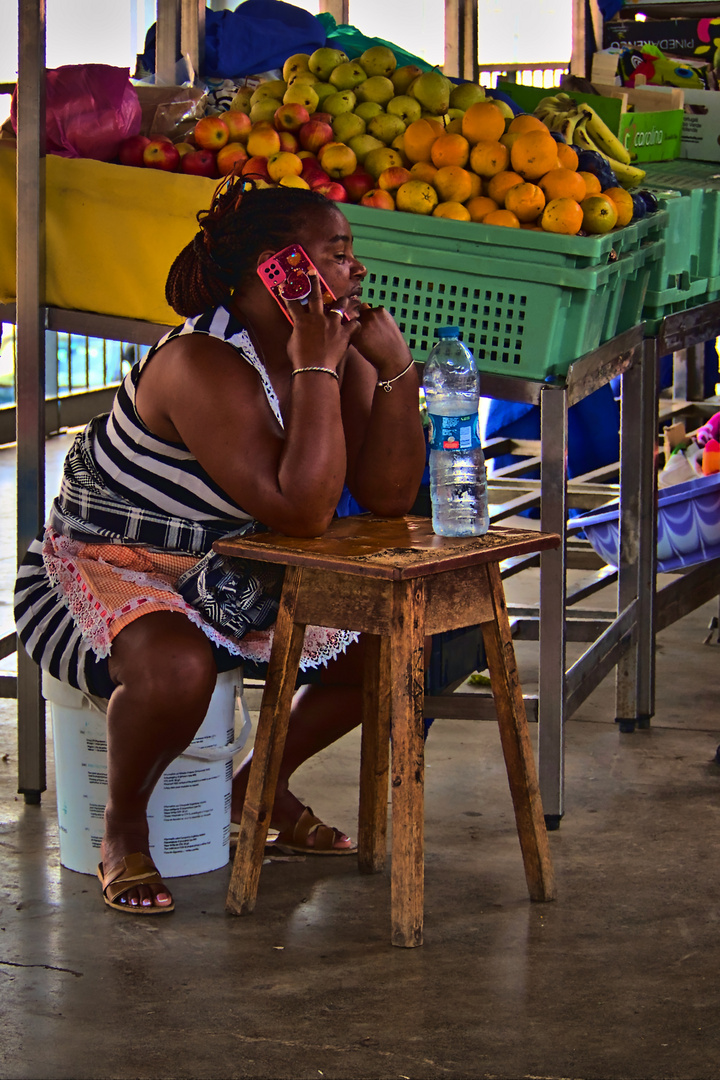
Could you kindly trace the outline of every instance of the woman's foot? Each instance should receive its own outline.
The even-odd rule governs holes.
[[[106,902],[116,908],[127,908],[138,913],[158,910],[171,910],[174,906],[172,895],[162,881],[150,858],[147,831],[147,827],[120,832],[108,829],[106,824],[106,831],[101,847],[101,861],[98,870]],[[128,884],[126,889],[118,890],[126,879]],[[132,878],[138,878],[137,883],[129,883]],[[114,900],[108,900],[111,893]]]
[[[334,828],[332,840],[318,826],[325,830],[329,829],[316,819],[309,808],[304,805],[288,789],[276,792],[270,826],[279,833],[274,844],[291,847],[295,850],[310,850],[316,845],[324,850],[331,848],[339,853],[343,852],[352,853],[357,848],[349,836]],[[238,824],[241,818],[246,779],[240,770],[234,779],[231,818],[232,822]],[[305,830],[308,814],[313,818]]]

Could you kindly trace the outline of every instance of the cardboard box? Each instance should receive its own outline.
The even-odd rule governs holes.
[[[645,162],[673,160],[679,156],[683,114],[682,107],[683,91],[675,91],[675,98],[656,93],[656,88],[641,88],[629,90],[611,85],[599,85],[593,80],[600,94],[586,94],[570,91],[568,95],[575,100],[589,103],[629,150],[633,164],[641,165]],[[502,82],[498,87],[528,112],[532,112],[541,99],[559,92],[562,88],[538,88]]]
[[[720,161],[720,91],[684,91],[685,101],[685,108],[681,135],[680,158],[708,161]]]
[[[710,25],[710,18],[720,17],[720,3],[718,9],[718,16],[664,20],[653,20],[639,21],[631,20],[605,21],[603,27],[603,49],[637,48],[648,43],[656,46],[669,55],[691,59],[707,59],[715,51],[711,39],[717,35],[717,28]]]

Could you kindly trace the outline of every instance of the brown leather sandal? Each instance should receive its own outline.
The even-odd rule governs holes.
[[[135,915],[147,915],[168,913],[174,910],[174,901],[167,905],[141,905],[121,904],[115,900],[139,884],[158,885],[164,883],[151,859],[143,853],[134,853],[125,857],[109,871],[105,874],[102,863],[98,864],[97,875],[101,883],[105,904],[118,911]]]
[[[340,830],[326,826],[313,812],[310,807],[305,807],[299,819],[292,827],[280,832],[272,844],[272,848],[283,851],[298,852],[308,855],[349,855],[357,852],[357,845],[353,844],[348,847],[338,847],[334,846],[337,839],[343,835]],[[314,838],[312,844],[307,843],[309,836]]]

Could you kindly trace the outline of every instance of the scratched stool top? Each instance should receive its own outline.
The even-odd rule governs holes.
[[[486,562],[497,562],[513,557],[559,546],[560,537],[556,534],[493,525],[486,535],[479,537],[443,537],[433,534],[430,517],[381,518],[370,515],[358,515],[334,520],[323,536],[315,538],[299,538],[271,532],[258,533],[251,536],[222,538],[213,544],[214,551],[239,558],[332,570],[353,574],[399,580],[418,577]]]

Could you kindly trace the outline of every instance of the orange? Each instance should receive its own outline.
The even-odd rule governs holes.
[[[541,227],[545,231],[567,235],[576,235],[583,225],[583,209],[576,200],[567,198],[558,198],[547,203],[540,220]]]
[[[514,117],[506,130],[510,133],[514,133],[523,134],[533,130],[548,131],[546,125],[538,118],[531,114],[519,114]]]
[[[510,188],[523,183],[523,179],[517,174],[511,171],[504,171],[497,174],[490,179],[487,184],[487,195],[497,203],[501,207],[505,206],[506,200],[506,196]]]
[[[450,165],[463,167],[467,164],[470,154],[470,146],[467,140],[462,135],[454,134],[443,134],[436,139],[431,148],[431,159],[433,164],[439,168]]]
[[[497,141],[505,132],[505,118],[501,110],[491,101],[480,101],[470,106],[463,115],[462,122],[462,133],[472,145],[480,141]]]
[[[591,195],[600,194],[602,189],[599,181],[595,174],[583,171],[581,171],[577,174],[584,179],[586,184],[587,196]]]
[[[500,209],[492,211],[484,217],[483,224],[502,226],[516,228],[520,228],[520,223],[515,214],[505,209]]]
[[[474,172],[470,172],[469,174],[471,178],[471,197],[479,196],[483,194],[483,179]]]
[[[424,215],[431,214],[438,202],[438,197],[433,187],[428,183],[418,180],[411,180],[401,185],[395,194],[396,206],[398,210]]]
[[[436,136],[439,136],[445,133],[445,127],[442,121],[437,118],[438,117],[425,115],[423,118],[428,122],[435,132]]]
[[[577,172],[562,168],[558,168],[546,173],[539,181],[539,185],[548,201],[560,198],[571,198],[581,203],[587,195],[586,183]]]
[[[420,119],[408,125],[403,135],[403,149],[405,155],[411,163],[431,160],[431,148],[438,135],[436,131],[427,119]]]
[[[433,216],[462,221],[471,221],[471,216],[469,210],[459,202],[455,201],[446,201],[438,204],[433,211]]]
[[[510,154],[507,148],[497,141],[489,141],[481,140],[474,145],[470,153],[470,167],[478,175],[488,179],[503,171],[507,170]]]
[[[605,190],[601,193],[611,199],[615,205],[617,210],[617,227],[623,227],[630,223],[634,213],[634,209],[632,197],[628,191],[620,187],[614,187]]]
[[[542,212],[545,206],[545,196],[540,186],[526,182],[512,187],[508,190],[505,201],[506,209],[514,213],[520,223],[534,222]]]
[[[557,143],[557,150],[558,160],[561,167],[577,171],[579,161],[577,153],[573,150],[571,146],[565,143]]]
[[[434,178],[437,174],[438,170],[430,161],[420,161],[411,166],[410,171],[413,179],[423,180],[428,183],[433,183]]]
[[[603,234],[609,232],[617,223],[618,213],[614,201],[602,194],[588,197],[584,200],[581,207],[583,216],[582,226],[585,231],[592,234]]]
[[[430,180],[442,201],[452,201],[464,203],[475,194],[473,182],[479,179],[467,170],[455,165],[449,165],[438,169],[434,177]]]
[[[513,169],[527,180],[537,180],[558,165],[557,144],[548,132],[531,131],[519,136],[513,145],[510,153],[510,157]]]
[[[500,208],[491,198],[484,196],[477,196],[472,198],[467,202],[466,207],[470,213],[470,217],[473,222],[482,222],[487,214]]]

